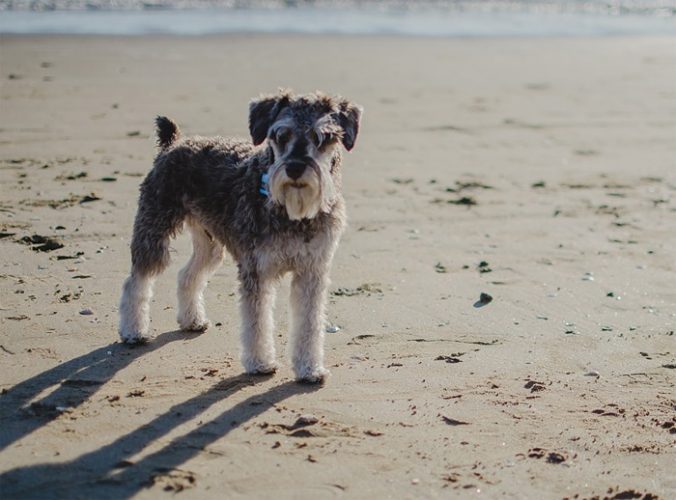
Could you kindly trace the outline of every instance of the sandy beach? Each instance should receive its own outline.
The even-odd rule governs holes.
[[[149,37],[2,36],[0,49],[0,498],[330,498],[676,498],[676,421],[676,45],[673,38],[464,39],[235,35],[187,38]],[[175,276],[191,254],[186,234],[175,240],[172,266],[158,281],[151,312],[154,341],[134,349],[117,342],[117,312],[121,285],[129,270],[129,244],[139,185],[155,156],[153,118],[160,113],[175,118],[186,134],[247,136],[248,100],[279,87],[343,94],[366,108],[357,145],[344,161],[344,190],[350,223],[334,261],[328,319],[339,330],[326,337],[326,359],[332,375],[323,388],[296,384],[286,358],[288,281],[281,284],[276,312],[281,371],[269,379],[244,376],[240,365],[236,272],[230,258],[211,280],[206,296],[212,328],[200,336],[176,330]]]

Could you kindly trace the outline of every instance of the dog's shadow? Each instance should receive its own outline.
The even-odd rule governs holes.
[[[156,474],[175,469],[196,455],[208,445],[225,436],[232,430],[291,396],[316,390],[319,387],[287,382],[255,395],[227,409],[214,419],[175,439],[161,449],[132,464],[129,459],[179,426],[191,420],[244,387],[254,385],[268,377],[237,375],[220,381],[207,390],[171,408],[151,421],[106,445],[67,462],[39,464],[15,468],[0,474],[0,492],[3,498],[130,498],[151,483]],[[82,386],[87,389],[74,400],[68,399],[68,405],[80,404],[93,395],[102,383],[104,378],[109,379],[132,360],[169,342],[187,338],[187,334],[179,332],[167,332],[146,345],[130,350],[130,356],[111,356],[120,359],[109,366],[101,359],[111,358],[109,351],[114,348],[119,354],[130,348],[116,345],[107,346],[70,361],[19,384],[2,397],[2,419],[1,444],[5,447],[55,418],[58,413],[53,415],[48,413],[40,418],[21,418],[21,412],[32,411],[23,405],[46,388],[60,382],[60,387],[31,408],[47,408],[63,402],[63,395],[58,392],[72,388],[63,380],[95,380],[100,383]],[[4,426],[12,420],[12,410],[20,425]]]
[[[65,409],[76,408],[89,399],[118,372],[139,357],[158,349],[171,342],[192,339],[194,335],[180,331],[170,331],[157,336],[152,342],[133,346],[117,343],[110,344],[56,366],[15,385],[4,392],[0,397],[0,452],[13,443],[52,421]],[[54,391],[38,400],[33,399],[50,389]]]

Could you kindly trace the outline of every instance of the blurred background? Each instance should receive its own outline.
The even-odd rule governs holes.
[[[676,33],[676,0],[431,0],[411,1],[389,0],[68,0],[0,0],[0,34],[93,34],[126,35],[157,34],[200,35],[227,33],[270,33],[425,36],[441,37],[573,36],[667,35]]]

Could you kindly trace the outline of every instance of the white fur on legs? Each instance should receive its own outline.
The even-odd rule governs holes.
[[[325,273],[307,270],[298,272],[294,275],[291,285],[290,303],[291,309],[291,343],[292,361],[297,380],[304,382],[313,383],[323,382],[330,372],[323,365],[323,351],[325,315],[324,311],[326,290],[328,286],[328,281]]]
[[[152,297],[152,286],[155,278],[147,276],[142,276],[138,273],[132,272],[132,274],[128,277],[123,286],[123,291],[120,303],[120,311],[119,334],[122,340],[127,343],[137,343],[146,341],[148,338],[149,322],[149,304]]]
[[[177,320],[182,330],[191,331],[205,331],[211,324],[206,316],[203,298],[203,294],[208,279],[221,263],[223,258],[223,246],[208,235],[202,227],[190,225],[193,244],[193,253],[187,265],[179,272],[177,293],[178,297],[178,309]]]
[[[241,301],[240,305],[242,321],[242,331],[241,335],[243,348],[241,360],[246,372],[252,374],[267,374],[275,372],[277,368],[273,335],[273,311],[276,292],[273,282],[261,282],[256,277],[240,277],[241,283],[240,291],[241,295]]]

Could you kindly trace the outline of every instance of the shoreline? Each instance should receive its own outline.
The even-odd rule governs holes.
[[[125,35],[161,34],[193,36],[230,33],[251,34],[358,35],[465,38],[463,37],[515,37],[638,36],[663,35],[676,36],[676,16],[644,15],[636,14],[608,15],[584,13],[512,12],[434,11],[408,12],[404,15],[394,12],[353,9],[325,8],[301,8],[272,10],[236,10],[200,9],[176,10],[61,10],[45,12],[5,10],[0,18],[0,34],[62,34]]]
[[[613,35],[509,36],[452,36],[373,34],[351,34],[333,33],[325,34],[303,33],[275,33],[244,32],[240,33],[216,33],[193,35],[172,34],[164,33],[122,34],[56,33],[0,33],[0,40],[39,40],[43,41],[51,39],[64,40],[75,39],[143,40],[192,41],[216,41],[220,40],[243,41],[272,41],[339,40],[383,43],[387,41],[424,44],[428,42],[435,44],[442,43],[450,44],[481,43],[493,44],[497,42],[520,44],[541,41],[556,43],[612,42],[624,43],[629,41],[666,42],[672,41],[676,35],[664,34],[627,35],[623,34]]]

